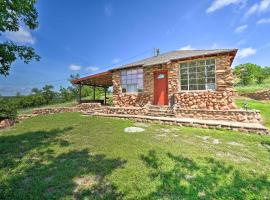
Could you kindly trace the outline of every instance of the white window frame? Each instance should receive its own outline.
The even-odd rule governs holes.
[[[217,63],[215,58],[210,58],[206,59],[200,59],[194,60],[183,62],[182,61],[179,65],[179,86],[180,84],[179,90],[182,91],[188,91],[192,92],[201,91],[216,91],[217,87],[217,82],[216,67],[216,63]],[[205,81],[204,86],[205,84],[205,89],[198,90],[200,89],[194,90],[190,90],[190,74],[189,70],[190,68],[189,66],[191,62],[196,62],[196,80],[198,80],[197,77],[197,62],[199,62],[200,61],[205,61],[204,70],[205,78],[204,76]],[[215,77],[214,75],[215,81],[214,83],[215,89],[208,89],[207,87],[207,83],[206,79],[208,78],[207,75],[207,68],[205,67],[209,66],[213,65],[213,64],[207,65],[206,66],[206,61],[209,60],[214,60],[214,65],[215,66],[214,71]],[[181,77],[181,64],[182,64],[185,63],[187,64],[187,81],[188,81],[187,85],[188,89],[187,90],[183,90],[182,88]],[[196,83],[197,87],[199,86],[197,85],[202,85],[204,84],[200,84]]]
[[[144,88],[144,72],[143,68],[139,68],[141,67],[138,68],[124,69],[120,71],[120,78],[121,92],[124,93],[129,94],[133,94],[142,93]],[[136,91],[128,91],[128,85],[132,85],[136,87]],[[142,83],[142,87],[138,89],[139,81],[137,80],[141,79]],[[133,75],[132,70],[137,70],[137,72],[134,74]],[[123,80],[124,75],[126,77],[125,80],[126,81],[124,84],[123,82],[124,78]],[[131,79],[128,79],[128,75],[130,75],[131,76]],[[134,78],[132,78],[135,74],[136,76],[136,78],[132,79]],[[142,72],[138,73],[138,71],[139,69]],[[135,80],[136,79],[136,81],[135,83],[131,83]],[[127,83],[128,80],[132,82],[130,83]],[[123,91],[124,88],[127,90],[125,91]],[[141,78],[137,76],[141,75]],[[125,86],[127,86],[126,87],[122,87]]]

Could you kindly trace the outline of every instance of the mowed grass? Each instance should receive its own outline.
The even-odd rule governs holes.
[[[30,118],[5,131],[0,132],[0,199],[23,199],[27,200],[34,199],[270,199],[270,137],[218,130],[213,130],[183,127],[144,124],[140,124],[127,120],[81,116],[79,113],[64,113]],[[146,131],[134,133],[125,133],[124,128],[132,126],[143,127]]]
[[[236,90],[239,94],[252,93],[264,90],[270,89],[270,78],[266,79],[262,84],[255,84],[247,86],[236,86],[235,88]]]
[[[261,114],[263,120],[263,124],[270,129],[270,101],[260,101],[247,98],[243,97],[240,97],[236,98],[235,102],[239,108],[243,107],[244,102],[247,102],[248,104],[248,109],[253,109],[258,110],[262,113]]]

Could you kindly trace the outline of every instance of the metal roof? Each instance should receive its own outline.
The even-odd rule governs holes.
[[[116,68],[112,69],[113,70],[138,66],[149,66],[166,63],[173,60],[187,59],[189,58],[203,56],[208,56],[225,53],[232,53],[236,54],[237,50],[238,49],[213,49],[209,50],[182,50],[172,51],[148,58],[131,63],[120,66]]]

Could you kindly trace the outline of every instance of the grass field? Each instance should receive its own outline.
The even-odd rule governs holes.
[[[237,105],[239,108],[243,107],[244,102],[247,101],[248,105],[248,109],[255,109],[260,111],[262,116],[264,125],[270,129],[270,101],[259,101],[247,98],[241,97],[237,97],[235,101]]]
[[[256,84],[248,86],[239,86],[235,87],[236,91],[240,94],[243,93],[241,94],[246,93],[251,93],[263,90],[270,89],[270,78],[266,80],[265,79],[264,83],[259,85],[260,84]]]
[[[226,131],[144,124],[135,124],[131,121],[105,118],[85,117],[77,113],[64,113],[59,114],[35,117],[28,119],[5,131],[0,132],[0,199],[135,199],[270,199],[270,137]],[[144,128],[145,132],[135,133],[125,133],[124,129],[131,126],[139,126]]]

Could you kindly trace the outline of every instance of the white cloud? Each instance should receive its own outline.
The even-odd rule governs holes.
[[[93,67],[90,66],[85,68],[87,70],[85,71],[89,71],[93,72],[99,70],[99,68],[97,67]]]
[[[241,26],[240,26],[235,29],[235,33],[241,33],[249,26],[247,25],[243,25]]]
[[[110,4],[106,4],[104,8],[104,13],[106,17],[108,17],[112,16],[113,12],[113,9],[112,4],[108,3]]]
[[[259,14],[264,12],[267,11],[267,10],[270,6],[270,0],[262,0],[258,3],[253,4],[250,8],[246,13],[245,16],[250,16],[250,15],[258,13]]]
[[[270,18],[263,18],[259,20],[258,19],[257,24],[270,24]]]
[[[69,69],[73,71],[77,71],[81,70],[82,66],[78,65],[72,64],[69,66]]]
[[[245,2],[245,0],[214,0],[211,5],[206,11],[206,13],[210,13],[222,8],[223,8],[230,5],[236,4],[240,4]]]
[[[34,44],[35,42],[35,38],[34,38],[29,30],[25,29],[22,26],[21,28],[20,26],[19,31],[15,32],[7,32],[4,34],[6,38],[14,42],[22,43],[26,44],[26,43],[30,44]]]
[[[257,50],[253,48],[249,47],[247,48],[246,48],[239,50],[237,55],[241,60],[241,58],[245,58],[250,56],[256,54]]]
[[[194,50],[194,49],[191,45],[187,45],[182,47],[178,50]]]
[[[113,64],[116,64],[120,62],[122,60],[119,58],[114,58],[112,61]]]

